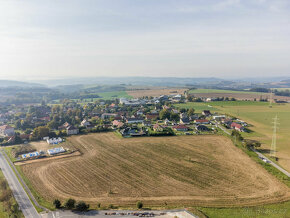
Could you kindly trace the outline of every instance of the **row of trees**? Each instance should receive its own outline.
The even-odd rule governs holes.
[[[70,210],[85,211],[87,211],[90,207],[90,205],[85,203],[86,202],[82,201],[77,202],[73,199],[71,198],[69,199],[65,202],[63,206],[62,205],[61,201],[59,199],[55,199],[53,202],[53,203],[55,207],[55,208],[59,209],[63,207]]]
[[[65,202],[63,206],[62,205],[61,201],[59,199],[55,199],[53,202],[53,206],[54,205],[56,209],[65,208],[70,210],[85,211],[89,210],[90,206],[90,205],[85,203],[84,201],[80,201],[76,203],[76,201],[74,199],[70,198]],[[138,209],[142,209],[143,207],[143,203],[140,201],[139,200],[136,204],[136,206]],[[114,207],[111,203],[109,206],[110,209],[114,208]],[[101,204],[99,203],[97,205],[99,209],[101,206]]]

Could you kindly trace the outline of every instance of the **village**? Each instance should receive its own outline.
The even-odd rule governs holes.
[[[72,135],[101,132],[114,131],[121,137],[130,137],[163,136],[186,135],[217,134],[221,125],[228,129],[234,129],[241,132],[247,131],[247,123],[234,117],[223,114],[213,113],[209,110],[204,110],[200,113],[196,113],[194,108],[186,109],[174,106],[181,102],[186,102],[185,96],[179,94],[177,95],[162,95],[158,97],[152,98],[129,99],[123,98],[113,100],[99,101],[82,105],[72,101],[66,101],[61,105],[47,105],[43,102],[42,105],[31,105],[14,109],[0,114],[1,120],[0,133],[2,145],[27,144],[32,141],[46,141],[51,148],[48,147],[47,151],[36,149],[36,151],[25,153],[26,150],[19,154],[23,160],[57,155],[66,154],[67,149],[57,145],[65,141],[65,137]],[[208,99],[203,100],[208,102]]]

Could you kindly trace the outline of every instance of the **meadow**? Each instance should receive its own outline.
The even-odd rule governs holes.
[[[48,202],[52,202],[55,197],[64,200],[71,197],[79,200],[83,200],[93,205],[99,202],[103,205],[134,206],[139,199],[148,207],[166,207],[171,205],[175,207],[188,205],[195,206],[211,206],[218,207],[259,205],[267,203],[274,203],[289,200],[290,196],[289,188],[284,184],[280,182],[238,148],[234,146],[229,138],[215,135],[201,136],[151,137],[131,138],[121,138],[113,133],[93,134],[69,137],[65,146],[74,149],[78,149],[83,155],[74,157],[36,162],[18,166],[26,180],[32,189]]]

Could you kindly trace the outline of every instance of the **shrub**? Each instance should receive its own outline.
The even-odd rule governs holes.
[[[55,208],[59,209],[61,207],[61,203],[60,200],[56,199],[53,201],[53,206],[54,204]]]
[[[67,209],[71,209],[75,208],[75,203],[76,201],[75,200],[70,198],[70,200],[69,198],[65,204],[65,206]]]
[[[84,203],[86,202],[81,201],[77,203],[76,206],[76,210],[81,211],[87,211],[89,208],[90,207],[89,204]]]
[[[144,208],[143,207],[143,203],[140,201],[138,201],[136,205],[138,209]]]

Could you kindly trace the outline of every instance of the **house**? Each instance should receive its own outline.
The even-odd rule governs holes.
[[[48,116],[43,117],[40,118],[38,119],[46,122],[49,122],[50,121],[50,117]]]
[[[164,104],[163,109],[168,110],[170,109],[170,107],[166,105],[165,106]]]
[[[203,125],[198,125],[197,127],[196,125],[196,130],[201,131],[210,131],[210,130],[207,126]]]
[[[180,118],[187,118],[189,116],[185,113],[180,113]]]
[[[169,125],[170,123],[170,121],[166,118],[164,122],[164,124]]]
[[[110,108],[116,108],[118,106],[115,104],[113,102],[110,106]]]
[[[188,131],[188,127],[185,125],[180,125],[182,124],[178,125],[175,125],[171,128],[177,131]]]
[[[231,128],[236,130],[242,132],[244,131],[244,127],[241,125],[237,123],[233,122],[231,124]]]
[[[0,127],[0,135],[3,136],[13,136],[15,134],[14,129],[14,128],[8,125],[3,125],[1,126]]]
[[[205,119],[198,119],[194,120],[194,123],[197,124],[208,124],[211,122],[209,120]]]
[[[137,117],[138,116],[143,115],[143,111],[139,110],[136,112]]]
[[[177,114],[179,113],[179,110],[173,109],[172,108],[172,113]]]
[[[164,127],[158,124],[156,124],[153,126],[153,130],[158,132],[162,132],[164,129]]]
[[[219,121],[220,121],[226,118],[226,116],[224,115],[214,115],[213,118],[214,120]]]
[[[176,101],[180,101],[182,97],[180,94],[178,94],[172,97],[172,99]]]
[[[151,113],[150,114],[146,114],[145,116],[146,120],[157,120],[159,116],[159,114],[155,114]]]
[[[68,126],[69,128],[70,124],[67,122],[66,121],[63,125],[58,127],[58,130],[63,130],[67,129]]]
[[[86,127],[90,126],[92,124],[90,122],[85,119],[81,122],[81,126]]]
[[[102,119],[108,119],[112,117],[116,117],[118,115],[114,113],[103,113],[101,116]]]
[[[190,124],[190,121],[188,117],[183,117],[185,118],[180,118],[180,123],[183,124]]]
[[[128,118],[126,119],[126,123],[130,124],[137,123],[143,123],[144,119],[142,118],[137,118],[139,117],[135,118]]]
[[[203,110],[202,115],[206,116],[210,116],[211,114],[210,110]]]
[[[114,120],[112,124],[114,127],[120,128],[124,126],[124,123],[120,121],[116,120]]]
[[[143,120],[142,125],[148,127],[152,125],[151,122],[152,121],[144,121]]]
[[[75,135],[79,133],[79,129],[73,126],[69,126],[66,128],[67,134],[68,135]]]

